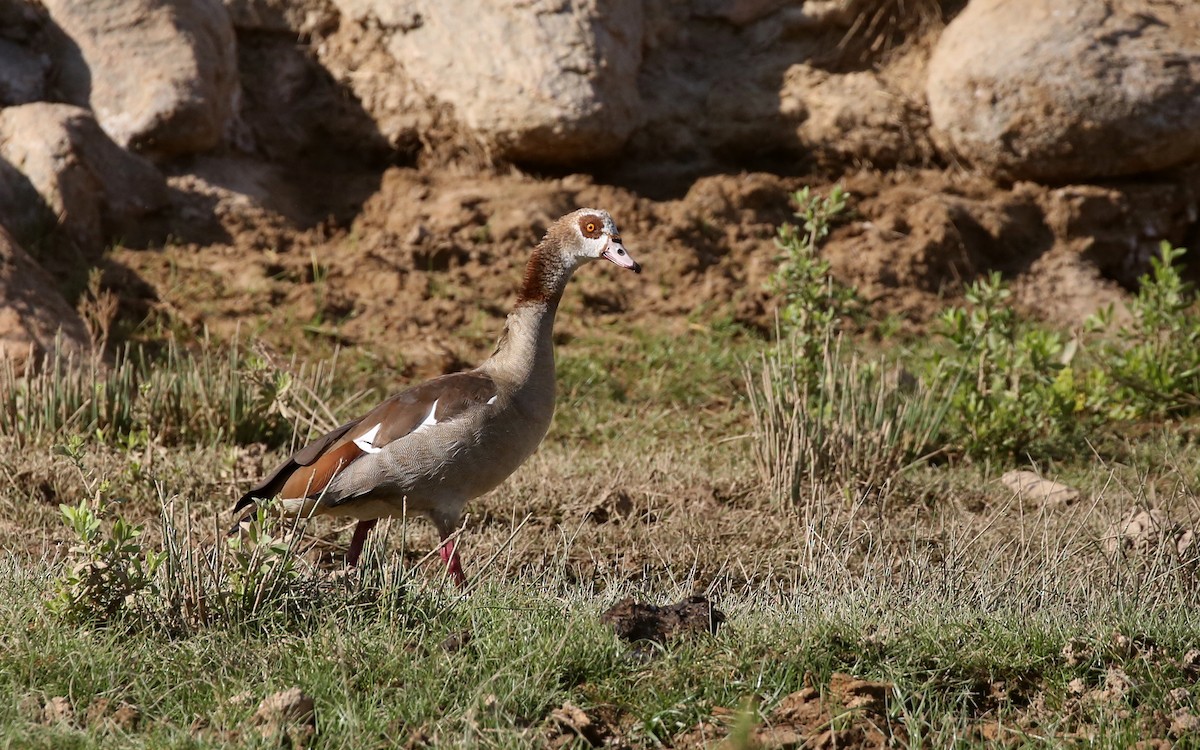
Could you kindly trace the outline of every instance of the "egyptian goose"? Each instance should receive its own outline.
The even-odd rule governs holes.
[[[555,314],[568,280],[579,266],[600,257],[640,274],[641,266],[630,256],[609,213],[595,209],[580,209],[553,222],[529,259],[515,305],[493,354],[476,369],[435,378],[392,396],[361,417],[340,426],[293,454],[236,502],[234,513],[242,513],[259,501],[276,499],[285,515],[341,515],[358,519],[346,558],[347,565],[356,565],[366,537],[380,517],[399,517],[407,511],[426,514],[436,526],[441,538],[439,553],[454,581],[463,586],[465,578],[452,533],[458,528],[467,502],[497,487],[535,451],[550,426],[556,396],[552,333]]]

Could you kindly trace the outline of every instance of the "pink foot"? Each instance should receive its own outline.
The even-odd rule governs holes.
[[[456,547],[456,542],[452,539],[445,539],[439,549],[439,554],[441,558],[446,565],[448,574],[458,587],[464,587],[466,583],[466,579]]]

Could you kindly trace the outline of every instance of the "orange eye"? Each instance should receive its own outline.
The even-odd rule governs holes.
[[[590,234],[596,232],[596,224],[593,222],[588,222],[585,227],[585,231]]]

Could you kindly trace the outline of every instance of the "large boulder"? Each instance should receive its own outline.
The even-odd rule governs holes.
[[[334,0],[345,18],[368,27],[378,25],[392,34],[387,49],[415,85],[436,103],[450,108],[456,121],[478,139],[486,150],[509,159],[547,164],[583,164],[605,158],[617,152],[640,121],[637,79],[642,47],[642,5],[636,0],[594,0],[580,4],[543,0],[513,5],[502,0],[408,0]]]
[[[67,102],[92,109],[104,130],[121,146],[158,158],[208,150],[220,143],[235,112],[238,93],[235,38],[228,14],[219,0],[43,0],[50,15],[65,37],[58,49],[60,93]]]
[[[943,147],[997,177],[1060,183],[1087,180],[1159,170],[1200,158],[1200,3],[1135,0],[1084,0],[1065,4],[1057,0],[973,0],[945,29],[929,65],[927,92],[935,134]]]
[[[4,228],[0,226],[0,360],[14,360],[19,373],[34,361],[59,349],[61,353],[79,352],[87,349],[89,338],[83,321],[58,292],[51,278],[29,255]]]
[[[27,242],[61,229],[91,258],[99,255],[107,238],[129,228],[145,214],[166,204],[167,190],[164,178],[149,161],[121,149],[103,132],[90,112],[68,104],[35,103],[0,109],[0,195],[7,200],[0,202],[0,223]]]

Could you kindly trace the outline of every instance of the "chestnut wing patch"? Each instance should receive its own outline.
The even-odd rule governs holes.
[[[235,505],[234,512],[238,513],[254,504],[255,499],[270,499],[280,495],[289,478],[299,469],[311,465],[321,457],[331,446],[359,423],[362,419],[355,419],[340,426],[313,441],[286,459],[258,484],[242,496]]]
[[[497,395],[497,386],[490,377],[474,372],[441,376],[396,394],[380,404],[365,416],[343,425],[298,451],[238,501],[234,511],[239,511],[253,503],[255,498],[269,499],[278,496],[291,499],[319,495],[337,474],[352,462],[379,453],[388,443],[411,434],[418,433],[436,424],[453,419],[472,407],[493,403]],[[352,496],[368,494],[372,488],[363,487]]]

